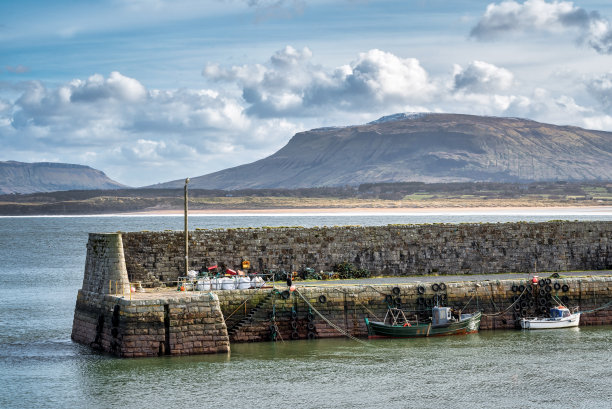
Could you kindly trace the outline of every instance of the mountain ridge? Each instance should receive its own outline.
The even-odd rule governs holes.
[[[126,186],[111,179],[102,171],[84,165],[50,162],[38,162],[30,163],[14,161],[0,161],[0,193],[5,194],[17,193],[24,194],[28,193],[77,190],[112,189],[126,188]]]
[[[257,161],[190,179],[190,187],[212,189],[279,188],[355,185],[366,183],[386,183],[416,181],[430,183],[469,182],[518,182],[564,180],[609,180],[612,173],[612,132],[589,130],[577,127],[553,125],[522,118],[430,113],[407,113],[387,116],[363,125],[320,128],[295,134],[285,146],[272,155]],[[162,188],[181,187],[184,183],[183,179],[150,186]]]

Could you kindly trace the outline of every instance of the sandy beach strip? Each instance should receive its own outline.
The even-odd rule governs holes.
[[[472,214],[497,215],[540,215],[588,214],[597,215],[612,215],[612,206],[580,206],[528,207],[522,207],[512,206],[510,207],[451,207],[385,208],[290,208],[264,209],[223,209],[189,210],[189,215],[327,215],[409,215],[432,214],[447,214],[451,215]],[[184,211],[180,208],[170,210],[153,210],[140,212],[124,213],[131,215],[183,215]]]

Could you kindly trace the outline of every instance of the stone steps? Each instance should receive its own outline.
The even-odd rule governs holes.
[[[250,310],[249,314],[244,317],[238,321],[230,327],[228,327],[228,334],[230,338],[234,336],[244,325],[252,323],[254,317],[260,309],[261,310],[265,305],[272,297],[274,293],[273,291],[270,291],[255,307]]]

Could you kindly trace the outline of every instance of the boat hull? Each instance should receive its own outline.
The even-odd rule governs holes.
[[[535,330],[536,329],[551,329],[564,328],[575,327],[579,326],[580,313],[575,313],[567,317],[555,319],[551,318],[525,318],[521,319],[520,323],[522,328],[525,329]]]
[[[429,324],[421,324],[409,326],[395,325],[391,325],[376,321],[372,322],[365,318],[368,333],[370,338],[377,338],[381,337],[388,338],[407,338],[430,337],[440,336],[461,335],[478,332],[480,324],[481,313],[479,312],[474,314],[470,317],[464,320],[437,326]]]

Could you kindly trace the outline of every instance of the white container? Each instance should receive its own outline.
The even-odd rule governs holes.
[[[236,288],[236,280],[232,278],[226,277],[222,278],[221,279],[221,289],[224,290],[231,290]]]
[[[254,288],[259,288],[263,287],[265,282],[264,281],[261,277],[257,276],[254,276],[251,280],[251,287]]]
[[[195,279],[197,277],[198,273],[197,271],[193,270],[189,270],[187,273],[187,277],[190,279]]]
[[[238,278],[238,289],[247,289],[251,288],[251,281],[248,277],[242,276]]]
[[[221,288],[221,279],[219,278],[214,278],[212,279],[211,280],[211,290],[220,290]]]
[[[198,278],[196,289],[199,291],[207,291],[211,290],[211,280],[208,278],[200,278],[199,280]]]

